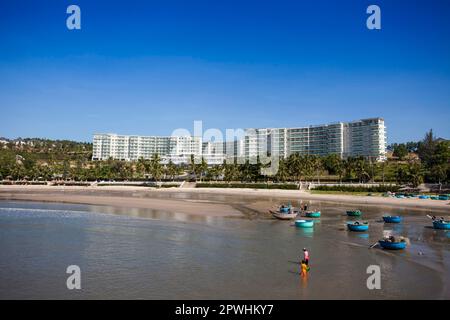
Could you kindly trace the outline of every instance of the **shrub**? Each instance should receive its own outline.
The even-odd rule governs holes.
[[[396,185],[381,185],[377,186],[373,186],[369,187],[361,186],[318,186],[314,188],[313,189],[313,190],[322,191],[330,191],[351,192],[385,192],[396,192],[398,191],[400,187]]]
[[[230,184],[224,183],[197,183],[195,188],[241,188],[264,189],[276,189],[293,190],[297,190],[298,186],[295,184],[277,184],[255,183],[228,183]]]

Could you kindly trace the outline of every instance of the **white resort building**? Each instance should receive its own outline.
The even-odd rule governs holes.
[[[175,163],[186,163],[190,160],[191,154],[198,155],[202,155],[202,143],[200,137],[182,136],[135,136],[111,134],[94,134],[93,145],[93,160],[102,160],[113,159],[129,161],[134,161],[141,158],[150,159],[152,155],[157,154],[161,156],[163,162],[167,162],[171,160]]]
[[[281,157],[285,158],[292,154],[297,153],[304,155],[309,154],[324,156],[331,154],[337,154],[342,158],[361,156],[376,161],[385,161],[387,144],[386,139],[386,127],[382,118],[372,118],[349,122],[341,122],[329,124],[295,128],[276,128],[254,129],[246,129],[245,138],[245,157],[248,159],[263,154],[277,154]]]
[[[163,163],[168,163],[171,159],[175,164],[189,163],[192,154],[198,159],[203,157],[209,165],[220,164],[226,159],[233,158],[241,158],[248,159],[255,158],[259,155],[278,155],[285,158],[294,153],[320,155],[337,154],[342,158],[361,156],[376,161],[386,161],[386,127],[382,118],[372,118],[349,122],[340,122],[329,124],[295,128],[280,128],[246,129],[244,139],[228,142],[203,142],[201,137],[183,136],[134,136],[111,134],[95,134],[93,140],[93,160],[101,160],[114,159],[130,161],[134,161],[140,158],[149,159],[154,154],[160,155]]]

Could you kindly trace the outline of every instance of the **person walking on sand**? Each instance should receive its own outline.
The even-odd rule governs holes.
[[[303,252],[304,258],[303,260],[305,261],[306,265],[309,265],[309,253],[307,249],[305,248],[303,248]]]

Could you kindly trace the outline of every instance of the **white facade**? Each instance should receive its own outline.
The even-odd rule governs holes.
[[[379,118],[374,118],[372,119],[367,119],[346,123],[344,126],[344,150],[343,155],[346,157],[352,156],[352,157],[361,155],[379,161],[386,161],[386,149],[387,145],[386,132],[386,127],[383,119]]]
[[[188,158],[190,159],[190,155],[201,155],[202,143],[200,137],[181,136],[177,137],[138,136],[134,136],[111,134],[95,134],[93,140],[93,160],[106,160],[110,158],[119,160],[134,161],[141,158],[150,159],[154,154],[158,154],[163,158],[172,157],[176,160]]]
[[[349,122],[340,122],[322,125],[294,128],[276,128],[246,129],[243,140],[227,142],[208,142],[202,143],[202,137],[182,136],[169,136],[165,137],[151,136],[134,136],[111,134],[95,134],[93,140],[93,160],[106,160],[110,158],[119,160],[134,161],[141,158],[150,159],[154,154],[158,154],[164,163],[171,161],[177,164],[189,163],[192,154],[198,162],[203,157],[209,165],[216,165],[233,158],[250,159],[258,156],[277,155],[285,158],[294,153],[324,156],[331,154],[336,154],[343,158],[361,156],[377,161],[386,161],[386,129],[383,118],[372,118]]]
[[[343,158],[361,156],[372,159],[376,161],[382,161],[386,160],[386,129],[383,118],[373,118],[344,123],[345,122],[341,122],[329,124],[296,128],[276,128],[254,129],[247,129],[245,137],[245,156],[247,159],[257,157],[258,155],[275,154],[285,158],[294,153],[324,156],[331,154],[336,154]]]
[[[201,162],[202,157],[210,165],[215,165],[222,164],[226,157],[226,155],[219,151],[218,144],[210,143],[202,144],[202,140],[200,137],[184,136],[135,136],[112,134],[94,134],[93,141],[93,160],[105,160],[112,159],[128,161],[135,161],[141,158],[150,159],[154,154],[158,154],[161,158],[161,163],[166,164],[171,161],[175,164],[185,164],[190,163],[193,154],[195,161]]]

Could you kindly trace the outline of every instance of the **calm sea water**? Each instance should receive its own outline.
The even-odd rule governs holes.
[[[312,230],[294,228],[292,223],[267,219],[245,219],[198,217],[189,217],[175,213],[141,209],[124,209],[109,207],[44,203],[0,201],[0,299],[268,299],[298,299],[361,298],[376,299],[401,298],[450,299],[450,232],[432,230],[424,211],[384,209],[372,207],[362,208],[371,224],[370,232],[360,234],[347,232],[343,224],[349,219],[343,214],[346,207],[316,202],[312,204],[322,211],[322,217]],[[379,249],[367,249],[387,230],[409,237],[412,243],[408,250],[401,252],[389,252]],[[81,290],[68,290],[66,286],[66,267],[77,264],[81,269]],[[368,290],[366,268],[370,265],[380,265],[382,290]],[[297,272],[302,247],[310,248],[311,271],[307,279],[302,279]],[[378,221],[384,212],[401,213],[405,218],[403,224],[388,226]],[[195,195],[191,201],[202,201]],[[270,199],[268,205],[275,203],[277,199]]]

